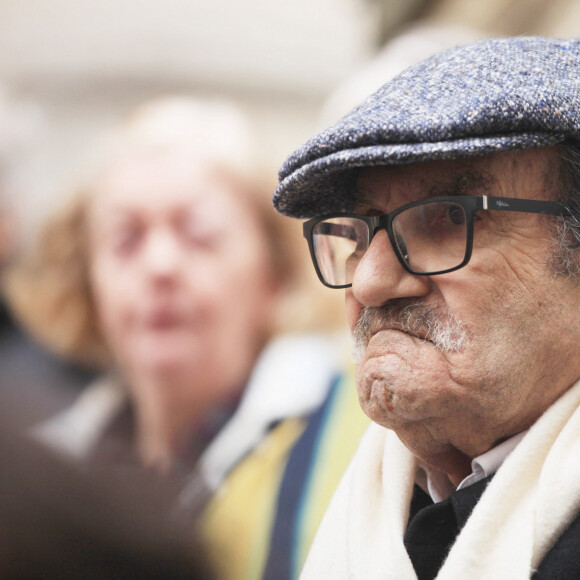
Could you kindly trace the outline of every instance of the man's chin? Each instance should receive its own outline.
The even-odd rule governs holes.
[[[432,417],[436,407],[442,404],[439,394],[439,389],[433,387],[449,374],[448,361],[433,343],[398,330],[389,329],[378,332],[371,337],[362,357],[356,366],[356,383],[360,405],[371,420],[385,427],[396,430],[400,427]]]

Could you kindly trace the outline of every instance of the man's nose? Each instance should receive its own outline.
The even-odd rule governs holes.
[[[353,294],[359,303],[365,306],[374,307],[382,306],[391,299],[423,297],[430,291],[431,283],[429,277],[413,275],[404,268],[397,257],[385,230],[381,230],[376,233],[369,247],[358,264],[353,276],[352,290]]]

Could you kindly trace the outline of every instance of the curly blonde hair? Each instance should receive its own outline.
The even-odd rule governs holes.
[[[52,350],[75,361],[95,365],[108,363],[109,357],[100,333],[88,277],[88,242],[85,225],[86,219],[87,195],[80,195],[46,223],[40,235],[36,246],[12,266],[5,278],[5,291],[8,301],[16,316],[35,338]]]

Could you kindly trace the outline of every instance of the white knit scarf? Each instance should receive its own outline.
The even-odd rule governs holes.
[[[509,456],[490,483],[458,537],[438,575],[437,580],[489,579],[506,578],[517,580],[529,578],[547,552],[580,509],[580,382],[577,382],[544,413]],[[416,461],[392,431],[371,424],[330,505],[316,537],[300,580],[340,579],[359,580],[416,580],[416,575],[403,543],[416,471]]]

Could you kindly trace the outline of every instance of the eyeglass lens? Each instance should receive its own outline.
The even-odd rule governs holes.
[[[448,270],[460,265],[465,259],[467,243],[467,219],[464,207],[460,204],[450,201],[425,203],[408,208],[396,215],[392,222],[392,231],[397,253],[412,272],[427,274]],[[318,223],[312,232],[315,256],[321,275],[327,283],[333,286],[341,286],[351,283],[357,266],[368,247],[370,238],[369,227],[364,220],[354,217],[336,217]]]

